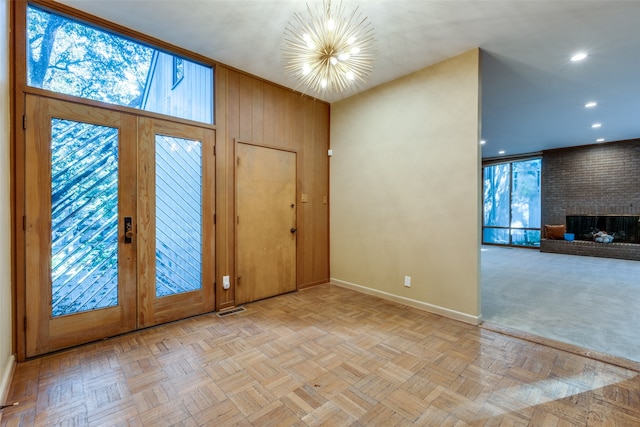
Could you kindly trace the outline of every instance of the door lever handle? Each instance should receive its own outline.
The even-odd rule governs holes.
[[[127,244],[131,244],[134,233],[133,232],[132,221],[132,217],[125,217],[124,220],[124,243]]]

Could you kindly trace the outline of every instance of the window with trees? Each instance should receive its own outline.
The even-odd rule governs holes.
[[[491,165],[483,167],[484,194],[483,243],[537,247],[540,243],[540,233],[541,211],[540,193],[541,159],[531,159],[523,161]]]
[[[60,93],[168,115],[210,124],[214,123],[213,106],[213,67],[199,64],[126,38],[30,5],[27,12],[27,85]],[[181,79],[189,79],[189,84],[180,84],[180,90],[173,90],[176,83],[175,64]]]

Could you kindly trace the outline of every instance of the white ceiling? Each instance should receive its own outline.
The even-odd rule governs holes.
[[[498,150],[505,150],[507,156],[540,151],[546,149],[594,143],[599,136],[611,141],[640,137],[640,1],[550,0],[438,0],[342,0],[346,10],[351,10],[357,5],[375,28],[377,55],[374,72],[364,90],[428,66],[476,47],[483,49],[482,80],[482,136],[487,142],[483,147],[483,158],[499,157]],[[273,82],[299,90],[303,89],[287,79],[283,71],[280,51],[283,41],[283,30],[295,12],[301,12],[316,0],[59,0],[66,4],[155,37]],[[588,52],[590,57],[579,63],[570,63],[569,56],[580,49]],[[334,97],[311,94],[331,103],[351,94]],[[593,99],[600,104],[594,109],[584,109],[583,104]],[[601,129],[591,129],[591,123],[602,122]]]

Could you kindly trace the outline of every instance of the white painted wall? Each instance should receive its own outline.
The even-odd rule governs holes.
[[[0,240],[0,400],[3,404],[6,390],[7,391],[10,373],[13,365],[11,321],[11,248],[10,199],[10,147],[9,74],[9,2],[5,0],[0,0],[0,51],[4,52],[0,58],[0,236],[3,236]]]
[[[331,118],[331,272],[332,282],[471,323],[478,323],[480,319],[479,283],[481,160],[479,144],[479,50],[476,49],[331,105]],[[411,276],[411,288],[403,286],[404,276]]]

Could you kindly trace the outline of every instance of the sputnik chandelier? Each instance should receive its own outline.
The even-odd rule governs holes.
[[[373,71],[374,53],[374,37],[372,25],[359,11],[357,6],[349,15],[345,15],[342,1],[334,10],[330,0],[324,2],[314,10],[307,4],[307,15],[296,13],[285,29],[282,52],[285,72],[303,85],[317,93],[340,93],[365,82],[365,78]]]

